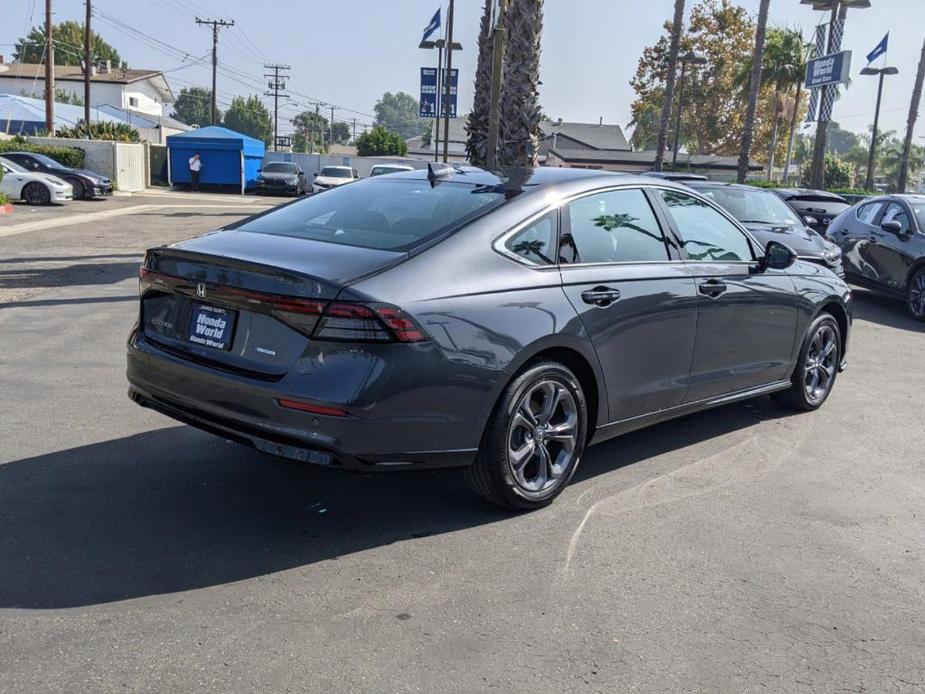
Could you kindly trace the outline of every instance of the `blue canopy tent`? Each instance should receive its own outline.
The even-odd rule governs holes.
[[[44,131],[46,127],[45,114],[45,102],[39,99],[9,94],[0,94],[0,132],[12,135],[33,135]],[[84,116],[84,106],[55,103],[55,128],[75,126]],[[91,121],[98,122],[127,123],[125,119],[104,111],[99,107],[92,107],[91,112]]]
[[[242,193],[256,185],[257,174],[265,153],[265,142],[220,126],[209,126],[166,137],[168,151],[168,180],[170,184],[191,182],[189,159],[198,151],[202,162],[200,184],[228,184],[239,185]]]

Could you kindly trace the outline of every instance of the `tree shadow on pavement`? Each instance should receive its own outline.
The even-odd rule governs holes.
[[[129,278],[137,276],[141,260],[140,254],[138,260],[121,262],[79,263],[63,267],[47,268],[32,267],[20,269],[0,269],[0,289],[41,288],[59,287],[79,285],[92,285],[113,284]]]
[[[459,471],[405,472],[354,474],[310,466],[266,455],[182,425],[2,464],[0,472],[0,608],[51,609],[101,603],[212,586],[310,564],[393,543],[509,520],[513,513],[483,503],[469,492]],[[634,433],[589,449],[576,479],[587,478],[786,413],[769,402],[757,406],[733,405]]]

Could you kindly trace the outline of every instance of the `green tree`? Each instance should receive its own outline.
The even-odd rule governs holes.
[[[376,104],[374,108],[376,116],[376,124],[383,127],[387,130],[396,133],[404,140],[419,136],[431,127],[431,120],[419,118],[420,109],[418,100],[406,93],[402,92],[392,93],[386,92]]]
[[[857,147],[860,143],[860,138],[858,134],[841,128],[839,123],[835,121],[829,121],[826,131],[826,147],[828,151],[841,155],[847,154],[852,148]]]
[[[536,163],[542,113],[538,95],[540,46],[543,28],[543,0],[509,0],[503,19],[506,40],[501,92],[498,164],[504,166],[530,166]]]
[[[171,116],[189,125],[207,126],[211,124],[211,106],[212,92],[208,89],[197,87],[182,88],[174,104]],[[221,111],[217,109],[216,122],[221,124],[222,118]]]
[[[391,133],[382,126],[377,125],[369,131],[362,134],[355,140],[359,156],[407,155],[407,146],[405,140],[397,133]]]
[[[837,154],[830,152],[826,152],[824,160],[824,188],[828,189],[837,188],[845,188],[850,186],[852,182],[852,174],[850,165],[841,159]],[[801,176],[805,186],[811,179],[811,167],[812,163],[811,159],[807,159],[801,168]]]
[[[83,59],[84,27],[82,23],[68,20],[54,25],[53,32],[55,47],[55,63],[59,65],[80,65]],[[27,35],[16,42],[13,55],[14,61],[24,63],[45,63],[44,56],[46,38],[44,26],[36,26],[31,29]],[[117,51],[98,34],[91,31],[91,50],[93,61],[99,66],[109,60],[114,67],[128,67]]]
[[[224,125],[232,130],[243,133],[255,138],[263,140],[265,144],[270,144],[272,137],[272,120],[269,112],[257,96],[253,95],[248,97],[239,96],[234,98],[224,117]]]
[[[740,88],[736,88],[736,76],[740,66],[751,54],[756,26],[745,9],[732,4],[731,0],[701,0],[692,7],[687,32],[680,38],[680,53],[694,52],[706,58],[706,64],[688,72],[685,78],[685,106],[680,138],[690,150],[705,154],[738,155],[744,121],[745,102]],[[634,135],[636,142],[656,142],[659,120],[651,117],[653,107],[660,114],[664,102],[668,68],[672,22],[666,22],[663,35],[655,44],[644,49],[631,82],[637,96],[631,107],[632,119],[630,125],[640,131]]]
[[[333,124],[333,139],[336,144],[347,144],[350,140],[352,136],[352,126],[346,122],[342,121],[335,121]]]
[[[293,137],[293,149],[298,152],[321,151],[323,142],[328,142],[328,119],[319,113],[312,111],[303,111],[290,119],[290,123],[294,126],[295,130]]]

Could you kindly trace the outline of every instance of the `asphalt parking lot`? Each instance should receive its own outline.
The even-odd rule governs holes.
[[[813,414],[792,415],[766,398],[695,415],[590,448],[571,486],[549,509],[519,516],[490,508],[468,493],[458,472],[349,475],[306,466],[230,444],[133,405],[126,397],[124,344],[136,310],[137,268],[145,247],[205,232],[276,201],[152,195],[29,213],[25,207],[0,220],[0,692],[324,692],[924,691],[925,680],[925,438],[921,402],[925,389],[925,327],[906,316],[901,304],[857,291],[849,370],[840,376],[828,404]]]

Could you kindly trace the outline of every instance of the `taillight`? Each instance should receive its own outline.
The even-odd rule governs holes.
[[[412,318],[396,307],[379,305],[370,305],[340,302],[329,305],[315,331],[313,338],[321,340],[360,342],[418,342],[426,339],[425,334]]]
[[[350,415],[344,410],[340,408],[328,406],[312,404],[288,399],[277,399],[277,403],[281,406],[290,409],[328,416],[346,417]]]

